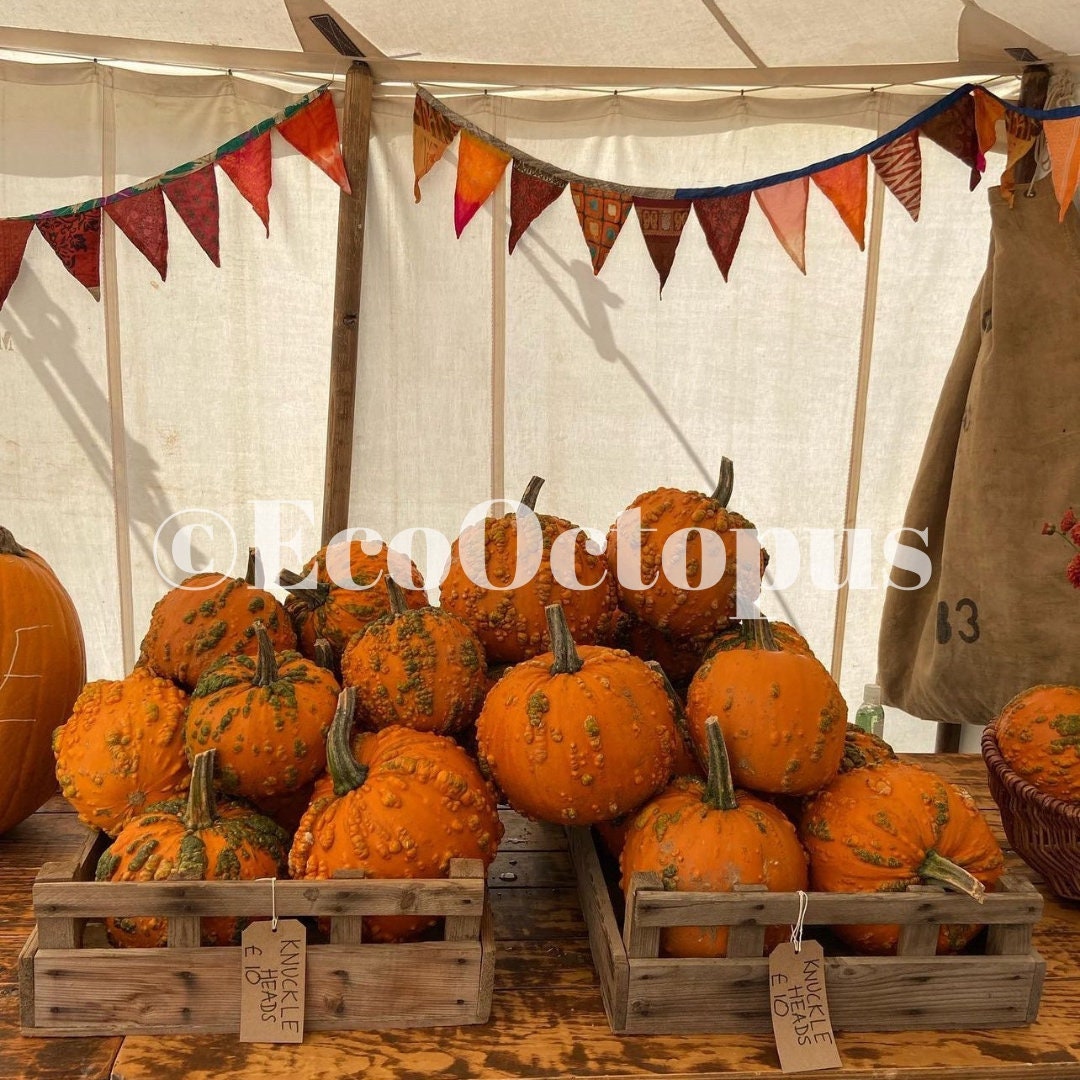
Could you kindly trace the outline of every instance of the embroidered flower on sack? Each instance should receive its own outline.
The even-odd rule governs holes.
[[[1080,525],[1073,508],[1069,508],[1063,515],[1058,525],[1048,522],[1044,523],[1041,531],[1043,535],[1060,535],[1074,548],[1080,550]],[[1065,571],[1065,577],[1074,588],[1080,588],[1080,553],[1076,553],[1067,565]]]

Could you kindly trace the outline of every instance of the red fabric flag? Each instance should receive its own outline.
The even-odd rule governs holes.
[[[866,154],[821,172],[812,173],[812,179],[816,185],[835,207],[844,223],[855,239],[861,251],[865,246],[865,220],[867,204],[867,189],[868,167]]]
[[[747,191],[738,194],[694,200],[694,210],[716,262],[726,282],[741,237],[750,205],[751,193]]]
[[[27,240],[34,225],[33,220],[2,219],[0,223],[0,307],[1,309],[20,270]]]
[[[268,130],[237,150],[218,158],[216,163],[230,179],[240,193],[249,203],[263,222],[269,236],[269,207],[268,198],[272,180],[270,135]]]
[[[1043,127],[1050,159],[1054,189],[1059,202],[1059,221],[1063,221],[1080,181],[1080,116],[1056,120],[1044,120]]]
[[[655,199],[635,197],[633,201],[647,249],[660,277],[660,295],[669,275],[683,230],[691,208],[691,201],[687,199]]]
[[[321,169],[347,194],[352,194],[340,147],[340,135],[336,111],[331,95],[328,91],[321,94],[301,110],[277,126],[277,130],[287,141]]]
[[[969,189],[973,191],[980,181],[986,160],[981,154],[976,122],[976,109],[974,96],[969,93],[958,100],[948,109],[929,120],[921,126],[920,132],[968,165],[970,169]]]
[[[515,159],[511,170],[509,254],[513,252],[518,241],[531,224],[565,189],[567,181],[549,178],[531,170]]]
[[[220,267],[219,236],[219,204],[215,170],[211,165],[197,170],[165,185],[164,193],[188,228],[214,265]]]
[[[100,300],[100,259],[101,209],[97,208],[90,211],[58,217],[39,218],[36,223],[40,232],[68,270],[94,296],[95,300]]]
[[[595,186],[586,187],[584,183],[576,182],[569,185],[582,232],[588,247],[595,275],[598,275],[620,232],[633,204],[632,195]]]
[[[460,238],[465,227],[494,190],[502,176],[510,160],[510,155],[498,148],[485,142],[466,131],[462,131],[459,142],[457,176],[455,193],[454,218],[456,235]]]
[[[918,130],[909,132],[883,147],[871,152],[870,157],[881,180],[908,212],[914,221],[918,220],[921,204],[922,169]]]
[[[459,129],[456,125],[417,94],[414,101],[413,128],[414,193],[416,203],[421,200],[420,181],[443,155],[456,136]]]
[[[124,234],[158,272],[162,280],[166,279],[168,247],[168,236],[164,202],[161,187],[155,187],[144,192],[107,205],[106,212]]]
[[[757,189],[754,193],[759,205],[765,214],[777,238],[801,272],[805,274],[805,234],[806,216],[809,188],[809,178],[804,176],[784,183]]]

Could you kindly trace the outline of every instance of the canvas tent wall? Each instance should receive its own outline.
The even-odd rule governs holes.
[[[422,203],[411,200],[411,80],[423,81],[480,126],[550,162],[627,183],[692,184],[744,179],[852,149],[916,112],[952,84],[910,85],[909,79],[1010,78],[1023,66],[1002,53],[997,14],[1022,23],[1007,39],[1067,66],[1080,50],[1080,26],[1066,3],[1029,5],[1021,22],[1012,7],[937,1],[869,11],[863,4],[506,5],[334,5],[364,46],[376,78],[350,519],[388,537],[417,525],[454,536],[467,509],[488,496],[515,496],[533,472],[548,477],[542,507],[602,529],[637,492],[663,483],[705,488],[723,453],[736,459],[735,505],[762,527],[786,526],[798,537],[802,572],[765,609],[794,617],[823,658],[842,658],[841,684],[850,702],[873,676],[887,532],[899,524],[941,380],[985,256],[988,220],[984,193],[968,194],[963,166],[924,140],[925,206],[918,224],[878,188],[868,254],[862,254],[825,201],[810,204],[807,277],[793,267],[760,215],[751,215],[727,286],[699,234],[688,226],[662,300],[638,231],[628,226],[599,278],[594,278],[569,198],[559,200],[506,258],[506,192],[501,188],[458,241],[452,232],[453,152],[425,179]],[[43,549],[73,593],[86,629],[91,675],[117,675],[129,666],[152,604],[165,588],[153,560],[157,526],[175,512],[209,511],[219,528],[199,549],[227,562],[226,521],[246,545],[259,501],[293,500],[320,521],[338,190],[279,140],[275,145],[270,236],[236,193],[221,185],[222,268],[215,270],[173,215],[166,284],[125,240],[105,230],[103,302],[96,304],[35,235],[0,321],[4,382],[0,487],[3,520],[24,543]],[[0,67],[0,214],[30,213],[121,188],[205,152],[329,76],[340,90],[347,57],[304,51],[284,4],[250,0],[234,5],[105,9],[62,3],[0,3],[0,47],[16,50]],[[846,525],[869,529],[869,588],[827,589],[833,532]],[[286,507],[285,528],[309,555],[319,533],[300,506]],[[916,725],[895,729],[901,745],[926,749],[934,735]]]

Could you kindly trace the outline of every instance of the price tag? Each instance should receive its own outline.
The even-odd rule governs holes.
[[[299,1043],[303,1042],[306,959],[306,930],[302,923],[293,918],[253,922],[243,931],[241,947],[241,999],[240,1042]]]
[[[772,951],[769,958],[770,1008],[773,1030],[783,1072],[802,1072],[841,1068],[841,1062],[835,1043],[826,995],[824,955],[820,943],[812,940],[803,940],[797,953],[794,942],[783,942]]]

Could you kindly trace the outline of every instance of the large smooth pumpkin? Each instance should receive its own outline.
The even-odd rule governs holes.
[[[0,834],[35,812],[56,789],[51,741],[53,730],[67,719],[86,678],[85,651],[80,623],[72,600],[46,561],[38,554],[19,545],[9,530],[0,526]]]

